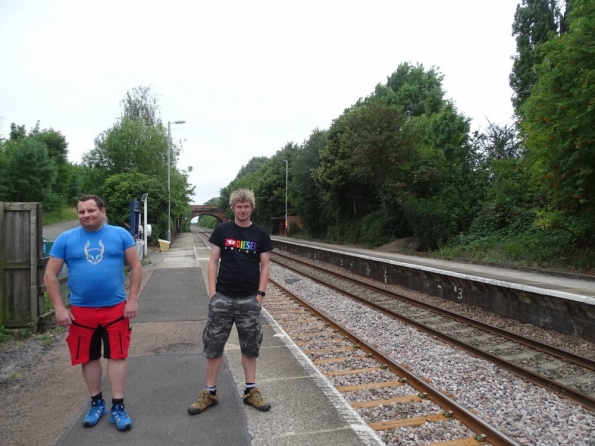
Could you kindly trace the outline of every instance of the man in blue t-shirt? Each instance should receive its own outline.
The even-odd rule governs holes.
[[[246,383],[243,399],[244,404],[251,405],[260,411],[268,411],[272,405],[265,401],[256,385],[256,366],[263,337],[260,321],[260,314],[269,276],[270,253],[273,249],[271,239],[265,228],[251,221],[250,217],[255,205],[254,195],[251,190],[240,189],[233,192],[230,197],[230,206],[234,213],[234,220],[217,226],[210,237],[211,251],[208,269],[209,301],[208,320],[203,333],[204,356],[207,358],[206,387],[198,397],[197,401],[188,407],[188,414],[195,415],[201,413],[207,408],[218,404],[216,381],[221,364],[225,344],[235,322],[239,338]]]
[[[83,377],[91,394],[91,406],[82,423],[86,427],[95,426],[101,417],[108,412],[102,393],[102,366],[100,358],[103,342],[103,354],[107,361],[107,373],[111,388],[112,404],[109,421],[121,431],[131,430],[132,422],[124,407],[124,391],[127,368],[126,360],[131,336],[130,319],[136,316],[142,271],[135,240],[125,229],[105,224],[105,206],[100,197],[93,195],[84,195],[79,200],[77,207],[80,226],[61,234],[53,244],[45,274],[45,286],[55,311],[55,319],[58,326],[69,327],[67,341],[70,351],[72,365],[81,364]],[[68,266],[68,283],[70,290],[70,308],[66,308],[61,295],[58,276],[64,264]],[[124,267],[125,262],[130,266],[130,289],[127,297],[124,285],[125,280]]]

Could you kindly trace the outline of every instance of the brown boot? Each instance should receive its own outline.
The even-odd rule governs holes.
[[[260,411],[267,411],[271,408],[271,404],[266,402],[263,398],[259,390],[255,387],[250,390],[250,392],[242,397],[245,405],[251,405]]]
[[[214,406],[218,404],[218,395],[213,395],[207,390],[203,390],[197,399],[195,403],[194,403],[188,407],[188,414],[193,415],[199,414],[209,407]]]

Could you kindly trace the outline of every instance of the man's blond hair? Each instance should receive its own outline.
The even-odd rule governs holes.
[[[240,202],[249,202],[254,210],[255,206],[255,198],[254,194],[251,190],[240,188],[242,189],[235,190],[231,195],[229,200],[230,208],[233,210],[235,203]]]

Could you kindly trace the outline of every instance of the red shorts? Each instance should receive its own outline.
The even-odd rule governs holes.
[[[113,359],[127,359],[131,335],[130,319],[123,318],[126,301],[114,306],[108,307],[85,307],[71,306],[70,310],[75,320],[69,328],[69,333],[66,340],[70,350],[72,365],[82,364],[101,358],[101,348],[103,343],[104,358]]]

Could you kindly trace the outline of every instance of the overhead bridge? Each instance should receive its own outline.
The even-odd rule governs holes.
[[[219,208],[215,206],[207,205],[189,205],[192,212],[192,218],[199,216],[207,215],[212,216],[218,219],[222,222],[226,222],[230,220],[226,216],[225,210]]]

